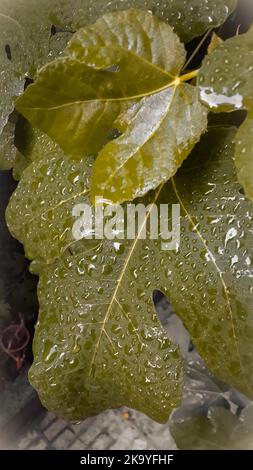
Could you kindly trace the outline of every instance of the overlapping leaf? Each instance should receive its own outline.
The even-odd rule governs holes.
[[[91,58],[82,62],[73,58],[69,58],[51,63],[41,71],[35,84],[29,87],[22,97],[16,103],[17,109],[34,125],[39,128],[60,144],[66,153],[75,156],[81,156],[99,151],[123,105],[130,104],[146,95],[149,95],[169,85],[173,80],[170,70],[161,69],[160,64],[170,65],[173,70],[180,70],[185,60],[185,53],[183,45],[181,45],[169,26],[159,27],[160,23],[148,13],[135,11],[139,21],[132,30],[128,30],[134,13],[130,10],[122,15],[117,13],[106,16],[105,22],[111,21],[113,28],[117,19],[122,21],[122,27],[118,27],[119,43],[124,39],[122,46],[116,48],[112,63],[106,59],[98,58],[100,65],[104,65],[103,70],[99,70],[89,67]],[[94,51],[94,62],[103,51],[99,48],[101,41],[99,33],[101,19],[98,23],[98,32],[95,39],[99,51]],[[170,40],[169,46],[171,59],[169,60],[165,47],[161,50],[161,43],[165,34]],[[147,46],[154,42],[154,48],[147,61]],[[117,65],[116,72],[107,67],[111,65]],[[139,46],[144,40],[146,44],[145,48]],[[108,47],[113,45],[108,42]],[[108,26],[108,36],[110,31]]]
[[[184,64],[186,55],[184,47],[177,35],[173,32],[172,28],[165,23],[157,20],[155,16],[141,10],[130,9],[122,12],[107,13],[96,21],[96,23],[81,29],[76,33],[70,42],[67,49],[68,54],[74,58],[80,60],[88,65],[98,68],[104,68],[118,65],[122,67],[126,67],[126,62],[130,63],[133,70],[140,59],[144,67],[161,69],[159,73],[169,72],[172,78],[179,74]]]
[[[253,428],[252,423],[253,412],[252,405],[249,405],[242,413],[240,417],[235,416],[229,411],[221,407],[214,407],[209,410],[208,416],[199,416],[179,422],[173,423],[170,428],[173,436],[181,450],[253,450],[252,437]]]
[[[25,40],[26,58],[21,53],[19,57],[25,67],[25,71],[32,79],[38,69],[63,52],[69,40],[78,26],[80,19],[84,21],[84,18],[87,14],[86,8],[87,0],[41,0],[38,4],[38,0],[1,0],[0,13],[3,23],[3,31],[6,29],[7,21],[11,21],[17,25],[22,31]]]
[[[6,144],[6,130],[3,136],[1,134],[9,116],[13,112],[15,98],[21,94],[24,89],[25,77],[28,76],[31,78],[35,75],[37,68],[48,62],[62,53],[73,34],[67,29],[71,17],[62,11],[63,3],[61,0],[44,0],[39,2],[36,0],[2,0],[0,7],[0,28],[1,32],[0,45],[0,72],[1,76],[0,87],[0,144],[3,148]],[[80,10],[80,6],[84,6],[85,2],[78,2],[73,0],[73,2],[65,1],[65,11],[67,4],[72,17],[77,14],[75,6]],[[63,30],[53,35],[51,30],[54,22]],[[2,167],[6,168],[10,166],[10,160],[7,152],[6,162],[1,158],[3,161]],[[14,140],[14,135],[9,133],[10,139]]]
[[[206,104],[215,112],[228,112],[240,109],[244,109],[248,110],[248,116],[245,122],[239,131],[237,137],[235,161],[238,172],[238,177],[248,197],[253,200],[253,164],[252,141],[252,123],[253,101],[253,90],[252,86],[253,74],[253,27],[246,34],[232,38],[217,47],[212,55],[205,59],[198,79],[201,91],[201,99]]]
[[[65,152],[74,157],[97,153],[105,143],[111,128],[117,126],[124,129],[121,137],[107,144],[99,154],[94,170],[92,186],[92,201],[97,196],[109,199],[113,202],[120,202],[140,196],[167,180],[174,175],[207,127],[206,110],[199,101],[196,89],[175,78],[175,74],[179,74],[185,60],[185,49],[169,26],[149,14],[139,10],[129,10],[124,12],[107,14],[92,26],[82,29],[75,35],[68,48],[71,57],[53,62],[41,71],[35,84],[29,87],[25,93],[17,102],[17,108],[31,123],[39,128],[61,145]]]
[[[117,203],[134,199],[145,194],[150,190],[158,187],[161,182],[165,182],[173,176],[196,144],[207,127],[207,111],[199,102],[197,89],[189,85],[182,85],[178,87],[173,87],[144,99],[130,110],[131,117],[126,115],[119,119],[117,127],[125,130],[121,137],[112,141],[105,146],[99,154],[94,166],[91,192],[92,202],[97,197]]]
[[[241,193],[233,170],[234,130],[213,129],[203,140],[172,181],[148,196],[145,204],[178,203],[181,207],[181,244],[178,252],[161,251],[161,240],[142,240],[137,236],[135,240],[94,241],[87,252],[87,241],[83,240],[72,244],[69,252],[69,240],[65,239],[65,227],[62,222],[59,206],[66,203],[65,195],[75,194],[75,178],[68,179],[70,171],[55,179],[60,163],[43,155],[24,172],[19,188],[12,198],[7,215],[8,224],[14,235],[22,241],[35,260],[52,261],[52,244],[62,255],[50,265],[36,263],[36,269],[40,276],[39,295],[41,311],[35,339],[35,361],[29,376],[45,405],[67,419],[80,419],[106,408],[124,404],[139,409],[159,421],[166,421],[171,407],[178,403],[181,380],[181,361],[176,350],[164,336],[154,313],[151,298],[154,289],[162,290],[170,300],[176,312],[183,320],[198,350],[208,365],[218,377],[230,383],[249,396],[253,397],[252,368],[253,359],[252,340],[253,335],[251,282],[252,276],[252,205]],[[35,198],[33,189],[38,183],[36,175],[39,170],[40,186],[47,188],[48,200],[60,188],[64,195],[61,199],[57,196],[50,208],[50,216],[42,217],[39,225],[33,221],[41,215],[41,195]],[[49,236],[51,228],[59,225],[59,232]],[[70,213],[70,199],[66,207]]]
[[[91,0],[86,0],[87,6],[87,23],[91,23],[101,16],[111,11],[115,11],[126,10],[132,8],[138,8],[150,11],[163,21],[171,25],[183,42],[187,42],[194,38],[203,34],[210,28],[214,28],[220,26],[235,9],[237,2],[236,0],[204,0],[168,0],[161,2],[157,2],[157,0],[113,0],[106,4],[103,0],[96,0],[96,4]],[[80,20],[79,27],[83,25]]]
[[[154,7],[154,11],[161,15],[162,18],[172,25],[177,33],[184,42],[188,42],[194,38],[203,34],[209,29],[220,26],[234,10],[237,4],[237,0],[166,0],[166,2],[161,2]]]
[[[114,0],[110,2],[87,0],[41,0],[38,5],[38,0],[2,0],[0,5],[1,47],[0,66],[1,74],[0,105],[1,109],[0,122],[0,133],[7,122],[8,116],[13,111],[13,99],[21,93],[23,89],[25,73],[33,78],[37,69],[61,54],[75,31],[81,27],[93,22],[105,12],[133,8],[141,8],[155,12],[157,16],[166,21],[179,33],[182,39],[189,39],[203,32],[210,26],[217,26],[222,23],[234,7],[234,0],[227,0],[223,2],[216,0],[206,0],[204,9],[201,1],[191,0],[187,2],[180,0],[158,4],[153,0]],[[190,14],[186,13],[189,8]]]

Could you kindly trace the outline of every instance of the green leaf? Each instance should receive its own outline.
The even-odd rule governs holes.
[[[137,73],[144,69],[136,67],[128,81],[124,72],[116,74],[112,72],[95,70],[80,62],[67,58],[52,63],[42,69],[35,84],[28,87],[26,92],[19,98],[16,104],[17,109],[35,126],[45,132],[63,148],[66,153],[79,158],[84,155],[96,153],[104,143],[115,120],[121,109],[121,104],[128,99],[133,99],[150,92],[150,87],[152,83],[155,88],[164,86],[168,80],[168,76],[163,72],[157,72],[150,67],[143,81],[137,81]]]
[[[79,10],[80,6],[84,6],[85,1],[64,1],[64,11],[62,10],[63,4],[62,0],[41,0],[38,7],[38,0],[2,0],[0,7],[0,28],[1,32],[0,45],[0,73],[1,77],[0,86],[0,147],[6,146],[6,133],[1,135],[2,131],[8,120],[9,115],[13,112],[15,98],[23,92],[26,75],[33,78],[38,68],[61,54],[65,48],[68,41],[73,35],[67,28],[70,20],[66,19],[67,7],[72,18],[77,14],[75,7]],[[65,31],[52,35],[51,29],[54,22]],[[3,167],[10,167],[10,158],[7,150],[6,159],[6,163],[1,157]],[[14,140],[14,132],[12,138]]]
[[[15,174],[17,178],[22,177],[17,190],[12,196],[12,201],[7,210],[7,221],[11,219],[10,230],[14,237],[23,240],[27,258],[41,260],[50,263],[60,256],[73,242],[71,231],[73,226],[72,208],[76,204],[85,202],[89,191],[89,181],[93,159],[69,160],[58,145],[51,141],[47,136],[35,131],[30,149],[25,158],[21,155],[15,165]],[[22,224],[15,216],[17,210],[24,214]],[[25,170],[24,158],[29,165]]]
[[[91,50],[85,62],[70,58],[55,61],[42,69],[37,79],[18,100],[16,104],[17,109],[35,126],[45,132],[62,147],[64,151],[72,156],[77,157],[98,152],[104,144],[116,118],[122,109],[145,96],[150,95],[171,84],[173,80],[172,72],[179,71],[185,60],[185,50],[169,26],[161,23],[147,12],[131,11],[109,15],[99,21],[95,27],[98,33],[93,35],[96,47]],[[118,20],[119,25],[115,33],[119,43],[118,47],[112,48],[112,35],[110,27],[115,29],[115,24]],[[107,70],[99,70],[89,67],[92,58],[100,66],[104,65]],[[170,59],[162,41],[169,38]],[[105,34],[106,47],[101,49],[101,34]],[[86,48],[87,40],[84,29],[81,35],[84,39],[83,48]],[[79,35],[71,47],[80,51],[76,45],[79,41]],[[132,20],[134,13],[139,20],[132,27]],[[170,70],[161,69],[161,66],[169,66]],[[110,69],[111,64],[116,66],[116,71]],[[105,22],[106,28],[101,27]],[[108,60],[103,58],[108,55]]]
[[[118,139],[108,143],[100,153],[95,166],[92,188],[92,202],[96,196],[106,197],[115,203],[139,197],[174,175],[207,127],[207,111],[199,102],[197,89],[180,82],[191,78],[191,74],[176,80],[172,74],[178,74],[185,63],[185,49],[169,26],[147,13],[137,10],[129,10],[125,12],[107,14],[90,27],[81,29],[74,37],[69,46],[71,57],[53,62],[41,71],[35,84],[30,86],[25,93],[17,102],[16,107],[33,125],[45,132],[62,147],[67,154],[76,157],[97,153],[105,143],[112,127],[124,128],[123,135]],[[164,47],[168,42],[169,48]]]
[[[239,418],[227,410],[220,407],[214,407],[210,409],[207,417],[201,416],[173,423],[170,427],[173,436],[179,448],[183,450],[253,450],[252,438],[253,428],[252,422],[253,414],[253,408],[250,404],[242,413]]]
[[[110,2],[87,0],[41,0],[38,6],[38,0],[2,0],[0,7],[0,28],[2,32],[0,42],[1,51],[0,62],[1,83],[0,88],[0,135],[8,119],[9,114],[13,111],[14,98],[22,92],[24,83],[24,78],[26,74],[32,78],[36,75],[36,70],[62,54],[69,40],[77,29],[95,21],[104,13],[111,11],[132,8],[142,8],[156,13],[158,17],[170,23],[183,39],[189,39],[204,32],[209,26],[213,27],[221,24],[232,10],[235,4],[234,0],[219,1],[207,0],[204,10],[200,1],[190,0],[186,3],[181,0],[176,1],[170,0],[165,6],[162,2],[159,6],[155,0],[114,0]],[[11,60],[6,57],[5,45],[10,46]]]
[[[22,31],[25,38],[26,58],[20,56],[23,60],[28,75],[33,78],[36,73],[37,69],[49,62],[63,52],[68,42],[73,35],[73,33],[78,26],[82,12],[83,22],[85,15],[87,18],[86,6],[87,0],[41,0],[38,5],[38,0],[1,0],[0,11],[0,15],[3,19],[3,30],[5,30],[7,18],[11,21],[16,23]],[[56,26],[57,30],[52,29],[52,26]]]
[[[186,56],[185,50],[178,37],[166,23],[160,21],[154,16],[149,13],[139,10],[130,9],[130,10],[105,14],[96,23],[81,29],[76,33],[70,42],[67,49],[67,53],[76,59],[96,68],[104,68],[119,65],[121,67],[129,66],[124,62],[130,62],[133,69],[136,66],[134,62],[142,60],[143,66],[161,69],[160,72],[165,70],[171,74],[173,78],[179,74],[184,64]]]
[[[16,157],[17,150],[14,144],[14,134],[15,126],[12,122],[8,122],[4,128],[2,134],[0,138],[0,171],[3,170],[9,170],[12,168],[15,161]]]
[[[237,171],[238,179],[241,184],[245,190],[246,195],[253,201],[253,155],[252,151],[253,139],[253,106],[251,111],[250,109],[247,117],[245,121],[240,128],[237,134],[236,138],[236,142],[235,163]]]
[[[251,258],[252,254],[252,205],[240,192],[240,187],[235,177],[233,162],[235,129],[211,129],[201,141],[192,155],[173,179],[141,201],[147,204],[181,204],[181,243],[177,252],[161,250],[161,240],[142,240],[139,235],[133,240],[97,240],[73,242],[72,238],[64,239],[66,227],[62,222],[63,216],[58,210],[66,204],[66,196],[72,195],[66,206],[67,212],[71,213],[76,201],[70,199],[75,192],[75,177],[69,179],[69,168],[59,176],[60,161],[49,159],[45,155],[24,172],[18,188],[10,203],[7,214],[9,228],[37,261],[34,265],[40,276],[39,292],[40,318],[36,331],[34,351],[35,359],[30,375],[31,381],[46,406],[67,419],[80,419],[97,413],[104,408],[126,405],[137,408],[159,421],[166,421],[171,408],[179,401],[182,372],[181,361],[177,351],[165,337],[154,314],[152,303],[153,290],[158,289],[165,293],[189,332],[194,344],[206,363],[221,380],[228,382],[252,398],[253,394],[252,374],[253,354],[252,296],[251,292],[252,278]],[[33,189],[38,187],[38,170],[40,184],[48,194],[44,209],[50,208],[50,215],[41,216],[46,193],[38,193]],[[49,266],[42,263],[52,261],[52,244],[61,257]],[[47,235],[52,228],[59,226],[52,235]],[[83,163],[83,172],[88,164],[86,159]],[[71,241],[71,252],[68,248]]]
[[[115,127],[125,131],[121,137],[108,143],[100,152],[94,166],[91,191],[92,202],[98,197],[109,200],[114,203],[118,203],[145,195],[150,189],[154,189],[174,176],[178,169],[196,144],[207,127],[207,111],[199,102],[197,89],[189,85],[182,84],[178,87],[173,87],[144,99],[128,111],[132,116],[122,115],[123,125],[120,117]]]
[[[194,38],[202,35],[209,29],[215,28],[223,24],[227,18],[234,10],[237,4],[237,0],[205,0],[204,2],[201,0],[166,0],[166,2],[162,2],[153,8],[155,12],[160,12],[162,18],[168,22],[172,26],[183,42],[189,42]]]
[[[0,83],[0,134],[1,134],[8,121],[9,116],[13,111],[15,98],[23,91],[24,83],[24,78],[25,68],[23,63],[26,57],[25,52],[25,40],[23,30],[17,22],[10,18],[0,14],[0,28],[1,32],[0,41],[0,74],[1,78]]]
[[[248,117],[238,132],[236,148],[236,166],[238,170],[238,177],[248,197],[253,201],[253,189],[252,185],[253,177],[252,139],[253,94],[252,84],[253,76],[253,26],[246,34],[234,37],[226,41],[215,49],[215,51],[209,57],[205,59],[201,68],[198,80],[200,91],[201,100],[214,112],[228,112],[240,109],[244,109],[248,110]]]
[[[96,20],[100,16],[112,11],[126,10],[130,8],[138,8],[150,11],[160,19],[169,24],[179,36],[183,42],[188,42],[194,38],[203,34],[209,29],[222,25],[227,18],[235,9],[237,2],[236,0],[205,0],[204,6],[202,0],[167,0],[163,2],[157,2],[157,0],[113,0],[107,3],[102,0],[86,0],[89,6],[87,9],[89,15],[85,20],[85,24],[79,23],[79,27]]]
[[[240,109],[249,109],[253,104],[253,92],[251,82],[253,78],[253,26],[246,34],[233,37],[224,42],[215,49],[213,53],[205,58],[198,77],[198,83],[200,87],[201,97],[202,101],[214,112],[228,112]]]
[[[30,373],[30,381],[38,391],[43,404],[67,420],[80,420],[106,409],[119,407],[125,405],[143,412],[159,422],[165,422],[173,408],[179,405],[182,380],[182,362],[176,347],[171,344],[159,323],[153,307],[151,289],[145,289],[141,280],[135,280],[135,271],[134,260],[144,255],[145,251],[137,249],[137,254],[128,261],[133,244],[104,243],[86,254],[86,243],[78,245],[76,254],[66,253],[58,262],[41,271],[38,294],[40,303],[40,320],[37,326],[34,346],[35,360]],[[121,274],[124,278],[117,289],[117,280]],[[131,300],[129,296],[130,292],[135,297]]]
[[[212,37],[210,43],[208,47],[208,54],[211,54],[219,45],[223,43],[223,40],[214,32],[212,35]]]

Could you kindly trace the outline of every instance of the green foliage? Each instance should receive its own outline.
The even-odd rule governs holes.
[[[161,251],[160,241],[146,241],[136,238],[133,242],[85,241],[76,242],[72,239],[71,228],[75,219],[71,215],[71,207],[81,200],[80,196],[87,193],[89,172],[87,159],[82,162],[82,174],[78,168],[79,162],[68,160],[59,149],[51,159],[41,148],[40,157],[25,170],[18,188],[11,200],[7,213],[8,224],[14,236],[24,243],[28,255],[37,261],[36,270],[40,276],[39,296],[41,312],[35,340],[35,361],[30,378],[48,407],[67,417],[81,418],[97,412],[100,406],[120,406],[113,391],[122,403],[136,407],[163,422],[168,416],[170,407],[179,399],[181,364],[178,354],[168,341],[160,353],[157,335],[165,340],[154,313],[151,299],[154,288],[166,293],[177,313],[183,320],[199,352],[218,377],[232,384],[247,395],[252,396],[251,370],[252,360],[251,280],[248,265],[253,234],[243,229],[249,225],[252,212],[251,204],[240,194],[233,167],[234,129],[213,129],[201,142],[194,153],[173,180],[149,195],[146,203],[180,203],[182,213],[181,244],[179,253]],[[152,374],[150,379],[160,402],[166,397],[167,407],[151,412],[154,397],[144,383],[151,376],[147,360],[148,343],[153,355],[159,358],[162,377]],[[83,390],[80,377],[85,381],[85,392],[79,404],[65,394],[66,387],[76,384],[73,393]],[[138,383],[141,393],[136,395],[133,388],[126,393],[123,385],[130,380],[128,374],[132,374],[133,384]],[[138,359],[141,369],[128,362],[128,354],[122,354],[134,345],[133,357]],[[170,380],[165,380],[167,372],[177,371],[173,394]],[[103,391],[90,397],[97,380]],[[57,383],[58,394],[51,391],[50,382]],[[168,362],[160,360],[164,350]],[[40,190],[34,197],[34,190],[39,183]],[[140,350],[139,335],[143,346]],[[126,360],[127,368],[122,367]]]
[[[14,144],[14,134],[15,124],[11,122],[7,122],[6,126],[3,129],[0,141],[0,170],[10,170],[13,166],[16,158],[16,154],[17,150]]]
[[[252,86],[253,74],[253,27],[246,34],[229,39],[217,47],[212,55],[204,60],[198,80],[201,91],[201,99],[206,104],[215,112],[229,112],[240,109],[246,109],[248,112],[248,117],[238,132],[236,139],[236,146],[235,161],[238,174],[238,178],[244,189],[247,196],[253,201],[253,165],[252,148],[253,126],[252,115],[253,117],[253,90]]]
[[[149,14],[142,11],[129,10],[125,12],[107,14],[91,26],[80,30],[71,41],[68,50],[71,58],[62,59],[51,63],[40,72],[37,79],[17,101],[16,107],[32,124],[48,134],[52,139],[59,143],[67,154],[76,157],[99,153],[95,164],[91,190],[93,203],[96,196],[118,203],[143,195],[174,175],[207,127],[206,110],[200,103],[197,89],[183,83],[184,77],[180,79],[175,78],[185,63],[185,49],[170,27]],[[110,142],[100,151],[112,127],[116,127],[123,133],[119,138]],[[170,50],[166,48],[165,44],[171,44]],[[112,66],[117,71],[109,71]]]
[[[34,363],[30,372],[30,379],[45,406],[68,420],[80,420],[106,409],[125,405],[136,408],[160,422],[166,422],[172,409],[178,406],[181,400],[184,369],[179,349],[166,335],[157,318],[151,296],[156,288],[165,293],[190,334],[193,342],[207,365],[218,378],[232,385],[249,397],[253,398],[252,368],[253,364],[252,281],[252,203],[242,194],[240,181],[248,196],[252,196],[252,91],[249,85],[252,59],[252,33],[220,43],[214,39],[200,72],[197,85],[192,80],[199,72],[184,73],[186,54],[181,40],[187,41],[222,23],[235,6],[235,1],[195,1],[168,0],[163,8],[152,1],[111,1],[105,12],[105,2],[84,0],[43,2],[40,9],[35,8],[35,0],[20,2],[16,10],[14,0],[10,3],[8,24],[26,38],[16,36],[17,60],[2,63],[7,73],[1,120],[8,147],[2,147],[7,158],[6,168],[14,164],[14,173],[20,182],[9,203],[6,218],[11,233],[23,244],[33,272],[39,275],[40,314],[34,341]],[[133,240],[75,240],[71,231],[75,220],[72,212],[75,205],[84,202],[93,208],[96,195],[116,203],[136,199],[150,208],[145,217],[148,223],[154,204],[179,204],[181,208],[181,243],[177,251],[162,251],[161,240],[143,240],[140,231]],[[17,100],[17,109],[30,123],[15,129],[19,152],[12,158],[13,143],[7,122],[13,109],[13,96],[20,95],[24,82],[24,70],[36,79]],[[206,135],[208,109],[220,112],[247,109],[248,117],[239,130],[230,126],[212,125]],[[197,418],[197,428],[210,438],[210,420]],[[181,436],[181,428],[176,428],[182,447],[203,445],[193,440],[188,445]],[[3,22],[8,5],[4,0],[0,18]],[[52,24],[65,31],[51,35]],[[19,85],[16,92],[11,91],[16,81]],[[155,16],[142,9],[154,9]],[[238,86],[236,102],[233,86]],[[20,52],[22,46],[29,59]],[[29,18],[26,7],[32,9]]]
[[[249,405],[243,412],[239,418],[227,410],[220,407],[216,407],[210,408],[208,416],[203,416],[193,417],[181,422],[173,423],[170,428],[173,436],[177,443],[180,449],[185,450],[253,450],[252,438],[253,428],[252,424],[253,412],[252,405]]]
[[[124,10],[131,8],[139,8],[152,11],[160,18],[169,23],[184,41],[200,35],[209,28],[221,25],[236,6],[236,0],[206,0],[204,9],[200,0],[168,0],[159,5],[155,0],[114,0],[108,3],[103,0],[47,0],[40,0],[39,5],[37,0],[2,0],[0,7],[0,28],[2,32],[0,40],[0,72],[1,76],[0,91],[0,135],[14,107],[14,102],[13,98],[21,94],[23,90],[25,76],[32,78],[36,75],[37,69],[62,54],[74,31],[97,20],[101,15],[109,11]],[[8,51],[9,59],[6,52],[6,46],[10,47]]]

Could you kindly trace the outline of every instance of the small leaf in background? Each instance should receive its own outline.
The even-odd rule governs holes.
[[[135,114],[135,105],[132,110],[133,115],[127,124],[125,131],[119,138],[112,141],[103,148],[96,159],[93,172],[91,190],[91,199],[94,204],[96,196],[114,203],[120,203],[146,194],[149,190],[154,189],[171,178],[177,171],[207,128],[207,110],[199,101],[197,88],[182,83],[179,87],[172,87],[164,91],[143,99],[138,105],[138,110]],[[122,120],[128,119],[122,114],[120,126],[122,126]]]
[[[236,142],[235,163],[237,171],[238,179],[240,183],[243,187],[247,196],[253,201],[253,105],[251,110],[249,111],[247,117],[245,121],[240,128],[236,136]]]
[[[181,204],[181,243],[178,252],[161,250],[161,240],[141,240],[138,236],[132,241],[96,241],[87,252],[87,241],[83,240],[75,243],[63,253],[62,240],[66,232],[52,203],[51,219],[42,217],[38,225],[33,221],[40,212],[40,193],[38,199],[33,188],[38,186],[36,174],[31,171],[32,166],[25,171],[21,179],[20,187],[12,198],[8,211],[8,226],[26,246],[26,252],[31,249],[33,258],[38,261],[36,271],[40,276],[39,296],[41,309],[35,340],[35,361],[30,375],[31,381],[46,406],[67,419],[81,419],[99,412],[104,408],[126,405],[139,409],[158,421],[166,421],[172,407],[179,401],[182,375],[181,360],[176,349],[165,337],[154,315],[151,298],[155,289],[164,292],[189,332],[196,348],[212,371],[222,380],[233,385],[251,398],[253,394],[252,373],[253,357],[252,340],[253,336],[251,287],[252,205],[240,192],[240,186],[236,180],[233,163],[235,129],[214,128],[202,139],[195,151],[172,180],[142,200],[146,204]],[[54,162],[51,158],[43,168],[42,156],[41,164],[40,185],[46,185],[49,197],[58,191],[57,179],[48,180],[48,174],[55,174]],[[75,192],[74,179],[68,180],[69,170],[63,173],[60,188],[66,185],[68,195]],[[50,266],[43,264],[51,259],[52,244],[62,255]],[[58,195],[57,208],[64,204],[65,196]],[[58,234],[50,231],[58,224],[60,228]],[[29,207],[29,194],[33,199]],[[28,234],[24,219],[29,225]],[[51,390],[50,383],[56,384]],[[154,367],[151,373],[150,362]],[[45,205],[51,204],[51,198]]]
[[[236,149],[235,156],[238,173],[238,178],[244,189],[246,195],[253,201],[253,162],[252,143],[253,89],[252,85],[253,77],[253,26],[246,34],[234,37],[226,41],[215,49],[213,53],[208,57],[204,61],[199,74],[198,83],[200,87],[200,95],[203,102],[210,107],[213,112],[229,112],[240,109],[244,109],[248,110],[248,116],[238,132],[236,140]]]
[[[3,129],[7,123],[9,116],[13,112],[15,98],[24,91],[25,77],[33,78],[35,76],[37,69],[62,53],[73,34],[68,30],[67,26],[70,20],[63,16],[63,4],[62,0],[41,0],[38,5],[38,0],[1,0],[0,11],[0,28],[1,32],[0,43],[0,73],[1,77],[0,86],[0,148],[6,147],[6,132],[2,134]],[[64,0],[65,10],[68,5],[70,15],[69,18],[76,14],[75,6],[78,10],[82,4],[83,8],[86,0]],[[6,169],[11,167],[11,163],[10,156],[10,150],[6,154],[6,163],[1,156],[1,167]],[[54,20],[61,27],[63,31],[56,34],[52,34],[52,28]],[[11,138],[10,134],[10,139],[14,140],[14,131]]]
[[[1,0],[0,9],[0,15],[3,20],[3,30],[6,30],[6,23],[7,19],[18,24],[25,38],[25,43],[26,57],[22,59],[28,75],[31,79],[35,76],[37,69],[41,67],[55,58],[62,54],[68,42],[71,38],[77,26],[74,19],[79,16],[78,22],[81,17],[87,16],[86,6],[87,0],[40,0],[39,4],[37,0]]]
[[[228,410],[218,406],[210,408],[207,416],[200,416],[190,418],[176,422],[172,422],[170,426],[170,430],[178,446],[182,450],[253,450],[252,436],[253,430],[253,407],[251,403],[243,411],[239,418]]]
[[[211,54],[216,48],[218,46],[223,43],[223,40],[214,32],[212,35],[211,41],[208,47],[208,54]]]

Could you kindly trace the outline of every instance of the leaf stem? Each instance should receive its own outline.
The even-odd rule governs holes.
[[[192,71],[179,77],[180,82],[185,82],[190,80],[194,78],[198,75],[199,71],[199,69]]]

